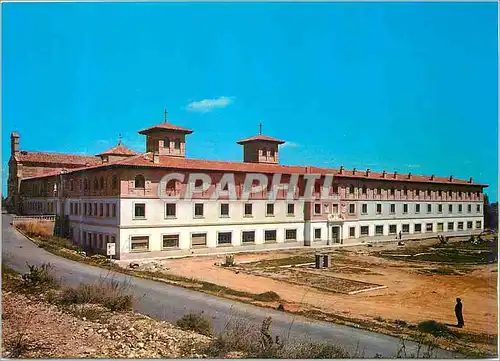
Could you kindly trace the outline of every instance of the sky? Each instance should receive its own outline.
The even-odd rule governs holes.
[[[493,202],[498,198],[498,40],[496,3],[2,3],[2,146],[3,194],[6,190],[11,131],[19,131],[21,149],[86,154],[96,154],[117,144],[120,133],[125,144],[138,151],[145,151],[145,138],[136,131],[163,122],[163,109],[168,109],[168,122],[195,130],[186,140],[187,157],[194,158],[241,161],[244,153],[236,141],[257,134],[262,121],[264,134],[287,141],[280,149],[280,163],[284,164],[357,169],[444,176],[474,180],[489,185],[486,191]]]

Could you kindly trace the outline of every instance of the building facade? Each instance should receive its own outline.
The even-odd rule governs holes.
[[[48,167],[42,172],[29,176],[11,175],[17,178],[18,211],[24,214],[53,214],[69,218],[72,241],[97,252],[105,252],[107,243],[115,243],[118,259],[131,259],[225,251],[356,243],[365,240],[380,239],[397,236],[426,237],[440,233],[454,235],[480,232],[483,228],[483,189],[487,186],[473,181],[442,177],[354,170],[280,165],[278,156],[281,140],[260,134],[237,142],[243,146],[243,162],[212,161],[186,158],[186,138],[193,131],[168,123],[163,123],[140,131],[145,137],[146,152],[139,154],[120,144],[77,167]],[[268,185],[244,198],[246,177],[250,174],[262,174],[268,181]],[[234,179],[232,190],[237,197],[221,196],[214,200],[214,193],[221,190],[224,177],[230,173]],[[204,173],[211,183],[206,189],[192,191],[198,185],[189,183],[192,173]],[[295,184],[290,188],[273,191],[272,184],[277,174],[282,184]],[[193,195],[188,199],[169,200],[160,195],[181,196],[189,192]],[[183,180],[174,179],[163,184],[164,175],[176,172]],[[315,199],[304,196],[309,185]],[[11,160],[13,164],[19,162],[14,151]],[[308,183],[310,176],[316,179]]]

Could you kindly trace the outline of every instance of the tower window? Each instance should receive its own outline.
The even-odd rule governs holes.
[[[145,179],[143,175],[137,175],[135,178],[135,183],[134,187],[137,188],[145,188]]]
[[[170,148],[170,140],[167,136],[164,140],[164,148]]]
[[[181,146],[181,142],[179,138],[177,138],[176,140],[175,138],[175,142],[174,145],[175,149],[180,150]]]

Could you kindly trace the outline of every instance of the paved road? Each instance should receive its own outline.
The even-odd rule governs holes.
[[[302,337],[306,335],[317,340],[327,340],[343,345],[348,351],[362,350],[365,357],[373,357],[378,354],[388,357],[395,356],[400,345],[400,341],[396,338],[351,327],[316,321],[282,312],[258,307],[213,296],[162,283],[129,276],[113,272],[113,278],[130,283],[132,291],[137,299],[134,309],[139,312],[170,321],[175,321],[187,312],[202,312],[212,319],[215,330],[221,330],[229,318],[243,318],[260,324],[265,317],[269,316],[273,318],[272,330],[274,334],[288,335],[295,337]],[[108,271],[58,257],[39,248],[16,231],[10,225],[11,216],[2,214],[2,248],[3,262],[18,272],[24,272],[28,269],[26,263],[39,265],[45,262],[50,262],[53,266],[56,274],[65,284],[92,283],[100,277],[110,276]],[[440,349],[437,356],[441,358],[451,358],[460,356]],[[408,352],[416,351],[416,344],[409,343],[406,345]]]

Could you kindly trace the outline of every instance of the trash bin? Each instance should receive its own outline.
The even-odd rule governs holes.
[[[316,254],[315,263],[315,268],[319,269],[323,268],[323,255],[319,254]]]
[[[329,254],[324,254],[323,257],[323,267],[328,268],[331,266],[331,255]]]

